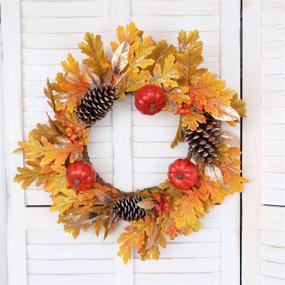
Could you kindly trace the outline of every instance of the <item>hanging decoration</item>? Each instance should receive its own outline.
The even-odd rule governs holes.
[[[102,232],[105,239],[122,219],[130,223],[119,238],[120,248],[118,255],[126,262],[132,257],[132,249],[136,250],[142,259],[159,259],[159,247],[166,247],[167,240],[176,238],[179,234],[187,235],[200,229],[200,220],[214,205],[222,203],[227,195],[242,191],[243,185],[247,180],[241,176],[240,163],[240,149],[230,143],[237,138],[230,131],[223,131],[222,124],[235,125],[245,113],[245,103],[239,98],[234,90],[228,88],[222,80],[202,66],[203,60],[203,45],[196,30],[189,32],[181,31],[178,35],[178,46],[171,45],[164,40],[158,42],[138,29],[133,22],[125,27],[119,26],[117,30],[117,41],[111,42],[112,56],[106,55],[100,35],[86,33],[83,42],[79,43],[80,50],[86,56],[81,64],[70,54],[61,63],[64,71],[57,74],[54,82],[47,81],[44,91],[54,116],[48,116],[48,124],[38,123],[25,141],[19,142],[18,150],[24,151],[25,166],[18,169],[15,181],[21,183],[24,189],[34,183],[49,192],[52,200],[51,211],[59,211],[58,222],[64,224],[64,229],[76,238],[82,230],[93,228],[97,236]],[[96,171],[96,165],[92,165],[89,159],[87,147],[91,127],[110,112],[118,99],[123,101],[126,96],[134,96],[135,106],[144,115],[155,115],[164,109],[172,116],[179,117],[177,131],[170,148],[173,148],[185,140],[188,145],[188,154],[169,165],[167,179],[159,185],[130,192],[126,192],[104,181]]]

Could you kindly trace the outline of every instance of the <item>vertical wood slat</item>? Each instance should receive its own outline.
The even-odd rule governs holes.
[[[261,172],[261,118],[260,114],[261,106],[261,67],[262,69],[261,59],[261,1],[255,0],[248,0],[243,2],[243,96],[247,104],[247,117],[243,124],[243,174],[251,181],[246,186],[243,194],[242,247],[242,279],[245,284],[260,284],[259,275],[259,252],[260,242],[259,219],[260,206]]]
[[[5,168],[3,163],[0,163],[0,189],[3,189],[0,192],[0,284],[3,285],[7,284],[7,266],[6,241],[6,201],[7,197],[6,193],[5,172]],[[0,162],[4,161],[4,133],[3,129],[4,123],[4,118],[3,114],[4,110],[4,102],[2,94],[2,89],[1,87],[0,96]],[[0,86],[2,86],[3,82],[2,78],[3,74],[2,73],[2,56],[0,56]],[[2,34],[1,22],[0,25],[0,42],[2,48]],[[2,49],[1,47],[1,55],[2,53]],[[2,14],[0,16],[2,19]]]
[[[1,11],[2,15],[3,33],[3,83],[4,111],[5,155],[6,173],[8,197],[8,223],[7,234],[8,276],[9,285],[27,285],[26,255],[26,250],[24,210],[24,192],[20,190],[20,185],[13,182],[16,167],[23,164],[23,158],[21,153],[17,154],[12,153],[15,148],[17,140],[22,140],[22,115],[21,92],[21,45],[20,22],[20,5],[19,0],[12,0],[8,1],[2,1]]]
[[[117,102],[113,110],[113,142],[114,156],[113,161],[114,185],[126,191],[132,191],[133,188],[132,175],[132,111],[131,99],[129,96],[126,100]],[[116,36],[115,32],[118,25],[127,25],[130,21],[130,0],[111,0],[110,4],[111,6],[111,29],[114,33],[114,37]],[[115,252],[115,262],[114,285],[134,285],[134,265],[132,259],[126,266],[123,262],[121,258],[116,255],[119,247],[117,244],[114,248]],[[121,225],[117,232],[117,238],[119,234],[123,229]]]
[[[226,81],[228,86],[235,89],[240,95],[240,47],[239,42],[240,20],[240,0],[228,1],[224,1],[222,0],[220,13],[221,15],[221,78]],[[236,285],[240,284],[240,252],[239,248],[240,220],[239,197],[237,194],[226,199],[224,206],[224,215],[226,218],[223,222],[222,232],[221,257],[221,285]],[[236,133],[239,133],[239,125],[236,128]]]

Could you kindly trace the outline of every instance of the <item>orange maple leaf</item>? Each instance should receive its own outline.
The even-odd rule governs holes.
[[[219,79],[214,75],[208,72],[207,72],[197,79],[193,80],[189,89],[189,93],[192,103],[198,110],[203,111],[210,113],[215,116],[219,116],[221,112],[221,108],[228,107],[231,105],[231,101],[235,93],[236,92],[229,89],[226,89],[225,82]]]
[[[200,122],[201,123],[205,123],[206,121],[206,120],[205,116],[200,113],[193,110],[191,110],[189,114],[185,115],[182,116],[181,121],[181,125],[182,127],[190,129],[191,131],[195,131],[198,127]]]
[[[89,87],[88,78],[87,74],[81,71],[80,68],[79,64],[70,53],[65,61],[60,62],[62,63],[63,68],[66,73],[63,80],[59,83],[59,87],[65,92],[68,93],[67,109],[72,112],[74,108],[75,108],[82,98],[86,92]]]

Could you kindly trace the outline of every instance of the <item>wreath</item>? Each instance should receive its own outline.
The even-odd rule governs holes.
[[[80,65],[70,53],[61,63],[64,72],[57,74],[54,82],[47,81],[44,91],[55,117],[48,116],[48,124],[38,124],[29,134],[27,140],[20,142],[17,150],[23,150],[25,157],[25,167],[18,167],[15,181],[21,183],[24,189],[34,183],[49,192],[53,203],[50,210],[59,212],[58,222],[64,224],[64,229],[76,238],[82,229],[93,228],[97,236],[102,232],[105,238],[123,220],[130,222],[118,239],[120,246],[118,254],[126,263],[131,258],[134,247],[142,259],[159,259],[159,247],[165,247],[168,239],[174,239],[179,234],[187,235],[200,229],[200,220],[214,205],[222,203],[226,195],[242,191],[243,185],[247,180],[241,176],[240,163],[240,150],[237,144],[238,139],[233,133],[222,130],[222,121],[234,126],[245,114],[245,102],[239,99],[236,92],[226,87],[225,82],[201,66],[203,45],[196,30],[190,32],[180,31],[178,35],[178,47],[163,41],[156,42],[151,36],[145,36],[132,22],[125,27],[121,26],[117,27],[117,42],[110,42],[113,54],[111,58],[105,53],[100,35],[86,34],[83,42],[79,43],[79,48],[86,57]],[[87,147],[91,126],[111,111],[114,103],[118,99],[122,100],[127,96],[134,96],[136,108],[145,115],[153,115],[164,109],[172,116],[179,116],[179,124],[170,148],[175,148],[177,144],[185,140],[189,145],[187,157],[176,160],[168,166],[168,178],[159,185],[130,192],[126,192],[104,181],[96,172],[89,159]]]

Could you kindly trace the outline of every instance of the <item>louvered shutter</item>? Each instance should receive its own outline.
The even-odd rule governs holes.
[[[59,62],[71,51],[79,60],[82,56],[77,49],[77,42],[81,40],[85,31],[93,32],[102,34],[107,47],[110,40],[115,35],[115,26],[133,21],[148,34],[152,34],[157,39],[165,39],[175,43],[177,33],[181,28],[187,30],[198,29],[205,44],[205,64],[211,71],[220,75],[234,88],[239,89],[239,1],[134,0],[46,1],[5,1],[6,25],[12,25],[13,32],[5,35],[7,43],[3,48],[8,55],[5,65],[8,69],[8,62],[12,64],[14,70],[9,69],[6,76],[5,98],[10,97],[12,101],[6,99],[7,136],[6,151],[10,152],[14,148],[16,139],[27,136],[28,131],[38,122],[45,122],[48,109],[42,90],[46,76],[52,79],[60,69]],[[9,202],[9,285],[58,285],[73,284],[92,285],[113,284],[120,285],[175,284],[179,285],[198,284],[239,284],[239,196],[229,197],[224,205],[216,206],[203,221],[203,230],[188,237],[181,237],[174,241],[162,252],[162,260],[142,262],[136,256],[126,267],[116,255],[117,246],[114,242],[117,236],[111,236],[106,241],[98,240],[92,232],[83,233],[76,241],[62,231],[62,226],[56,223],[56,215],[49,213],[50,198],[43,191],[33,186],[25,192],[20,192],[18,185],[11,184],[16,165],[22,164],[23,158],[20,154],[7,159],[9,190],[11,194]],[[183,144],[173,151],[169,146],[178,122],[163,111],[155,117],[142,116],[134,107],[131,97],[125,101],[117,103],[113,112],[93,128],[89,147],[92,160],[99,172],[105,179],[126,190],[130,190],[159,183],[165,178],[168,163],[186,154],[187,146]],[[15,82],[9,93],[10,83]],[[235,133],[239,133],[238,126]]]

